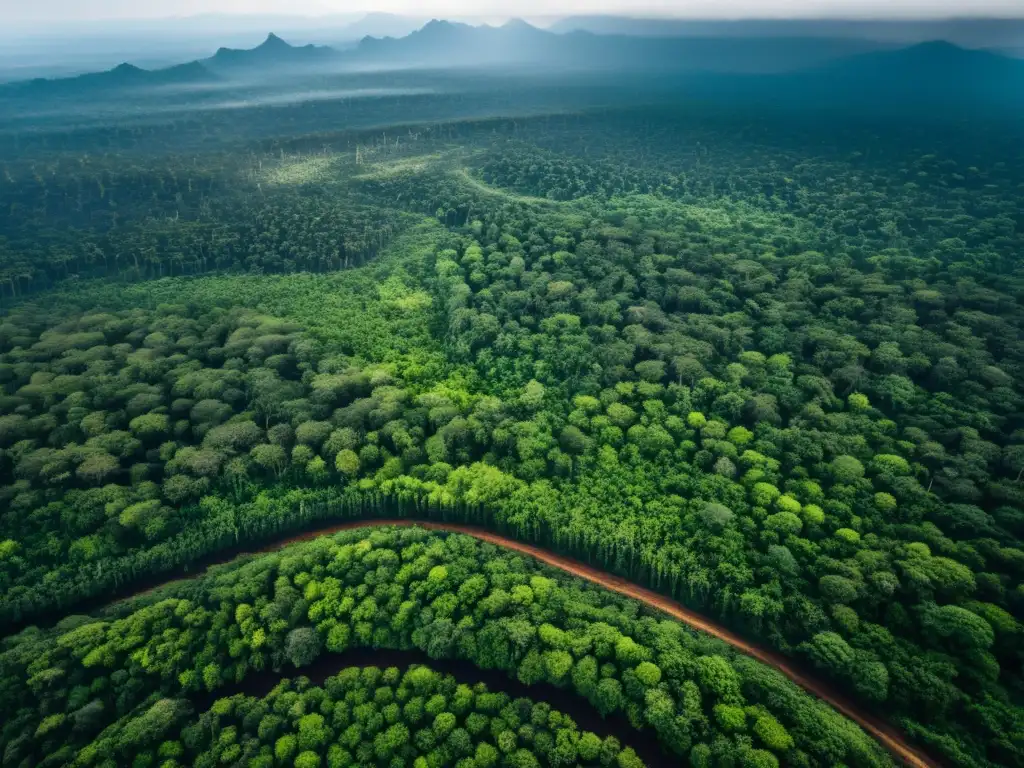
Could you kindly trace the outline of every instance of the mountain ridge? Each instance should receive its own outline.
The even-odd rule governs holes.
[[[253,48],[247,49],[219,48],[212,57],[200,61],[213,70],[224,69],[234,69],[275,64],[290,64],[323,61],[338,55],[336,50],[327,46],[318,46],[311,44],[303,46],[293,46],[274,33],[270,32],[264,42]]]
[[[474,25],[435,18],[403,38],[365,37],[354,49],[341,51],[323,45],[293,46],[272,31],[260,45],[249,49],[220,48],[211,57],[157,70],[145,70],[126,62],[108,71],[60,79],[23,81],[0,88],[0,93],[38,94],[76,92],[85,97],[94,89],[203,82],[267,70],[278,76],[318,71],[316,66],[329,66],[343,72],[346,65],[417,68],[503,67],[584,73],[665,74],[686,80],[680,87],[704,95],[721,86],[737,98],[753,98],[761,86],[777,89],[791,99],[799,88],[828,101],[843,93],[860,99],[895,99],[901,94],[938,101],[1013,101],[1014,89],[1024,93],[1024,61],[988,51],[969,50],[942,39],[898,47],[854,41],[817,38],[720,38],[698,37],[647,38],[624,35],[600,35],[585,31],[558,34],[538,28],[519,18],[510,19],[500,26]],[[756,80],[765,75],[778,75],[774,80]]]
[[[548,29],[560,33],[583,30],[602,35],[626,34],[631,36],[676,37],[699,36],[726,37],[796,36],[803,37],[853,37],[900,45],[910,45],[934,39],[944,39],[959,46],[992,49],[1009,48],[1019,44],[1024,35],[1024,18],[957,17],[934,19],[795,18],[706,19],[660,18],[640,15],[585,14],[562,17],[552,22]]]
[[[403,38],[363,38],[353,54],[388,64],[447,66],[491,65],[513,63],[580,68],[637,70],[780,71],[813,65],[834,58],[875,49],[876,44],[848,40],[768,38],[664,38],[656,39],[619,35],[602,36],[583,31],[560,34],[541,29],[520,19],[512,19],[501,26],[473,26],[457,22],[433,19],[419,30]]]
[[[41,94],[58,94],[115,90],[119,88],[154,86],[181,85],[215,82],[219,77],[197,60],[181,64],[155,69],[143,69],[126,61],[110,69],[62,78],[34,78],[0,85],[0,93],[18,93],[31,92]]]
[[[817,79],[820,89],[838,89],[859,97],[946,100],[954,98],[963,103],[1002,100],[1024,106],[1024,61],[988,51],[963,48],[944,40],[932,40],[893,50],[876,51],[848,60],[829,62],[820,68],[794,74],[794,78],[811,82]]]

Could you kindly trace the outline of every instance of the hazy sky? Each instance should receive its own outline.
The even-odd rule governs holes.
[[[627,13],[633,15],[671,15],[724,18],[737,17],[842,16],[849,17],[1023,15],[1023,0],[639,0],[635,2],[628,0],[432,0],[425,2],[412,0],[262,0],[0,0],[0,24],[28,20],[66,21],[123,18],[182,16],[204,13],[261,14],[350,14],[354,11],[373,10],[421,16],[469,16],[498,14],[516,16],[588,13]]]

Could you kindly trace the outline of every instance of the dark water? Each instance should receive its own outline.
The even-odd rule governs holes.
[[[261,698],[265,696],[283,680],[306,676],[314,685],[322,685],[326,679],[349,667],[364,667],[369,666],[406,668],[415,664],[425,665],[438,672],[453,676],[458,682],[467,684],[484,683],[491,692],[503,692],[514,698],[529,698],[536,702],[543,702],[571,717],[582,731],[590,731],[602,737],[613,735],[625,746],[632,747],[649,768],[667,768],[680,765],[680,759],[671,757],[662,751],[653,732],[648,729],[636,730],[624,715],[618,714],[603,718],[586,699],[572,691],[543,683],[528,686],[498,670],[481,669],[466,661],[431,658],[420,650],[352,649],[340,654],[325,652],[308,666],[280,671],[266,670],[251,673],[240,683],[225,686],[213,693],[197,693],[189,698],[198,713],[208,710],[216,700],[238,694]]]

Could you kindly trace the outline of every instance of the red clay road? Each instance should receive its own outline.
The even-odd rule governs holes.
[[[387,526],[418,526],[426,529],[459,533],[531,556],[537,560],[622,595],[635,599],[672,617],[695,629],[716,637],[738,650],[776,669],[793,682],[856,723],[898,758],[914,768],[937,768],[938,763],[907,742],[897,729],[865,712],[848,699],[824,683],[810,678],[797,669],[783,656],[750,643],[720,624],[687,608],[678,602],[645,588],[577,561],[474,526],[451,523],[440,523],[402,519],[378,520],[370,519],[336,524],[281,540],[259,551],[275,551],[293,543],[356,528]]]

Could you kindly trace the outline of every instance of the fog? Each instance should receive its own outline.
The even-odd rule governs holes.
[[[423,95],[434,93],[433,89],[425,88],[365,88],[361,89],[331,89],[287,92],[253,96],[191,105],[190,109],[219,110],[240,109],[265,106],[281,106],[309,102],[413,95]],[[180,93],[187,93],[188,89],[174,89]]]
[[[262,93],[249,91],[238,83],[214,83],[177,86],[163,86],[149,90],[146,98],[124,99],[125,92],[119,92],[117,99],[103,100],[49,106],[39,109],[18,109],[17,122],[27,122],[58,117],[71,122],[78,122],[128,117],[134,115],[164,115],[189,112],[241,110],[263,107],[280,107],[305,103],[423,95],[435,93],[436,89],[425,87],[391,88],[383,87],[285,90],[264,88]],[[5,127],[11,127],[15,122],[7,120]]]
[[[210,14],[230,14],[238,16],[275,15],[289,16],[306,15],[351,19],[361,12],[384,12],[418,16],[477,17],[489,14],[499,16],[547,16],[601,13],[632,15],[661,15],[700,18],[762,18],[824,17],[883,18],[906,17],[933,18],[948,16],[1024,15],[1020,0],[978,0],[969,4],[959,0],[647,0],[635,3],[624,0],[564,0],[554,3],[537,0],[438,0],[428,3],[411,0],[383,0],[362,6],[327,0],[155,0],[143,4],[128,0],[95,0],[85,3],[75,0],[38,0],[32,3],[2,0],[0,14],[8,22],[44,22],[173,17]]]
[[[446,82],[434,89],[438,75],[488,79],[479,90],[502,98],[500,81],[503,76],[656,75],[664,79],[685,77],[691,93],[706,98],[727,86],[748,97],[754,87],[745,75],[799,75],[805,79],[775,82],[777,94],[797,93],[809,84],[828,96],[814,71],[833,62],[845,68],[852,91],[890,88],[889,101],[900,101],[890,86],[890,59],[874,56],[928,41],[951,41],[953,50],[926,46],[897,60],[903,83],[937,82],[944,88],[955,80],[967,99],[1001,88],[1000,104],[1021,92],[1023,64],[984,52],[972,57],[957,47],[1009,51],[1024,35],[1024,20],[888,21],[782,20],[710,21],[578,16],[551,22],[545,30],[518,20],[499,25],[480,25],[373,15],[350,24],[350,17],[327,17],[317,34],[330,45],[314,44],[298,30],[312,26],[311,18],[251,16],[235,27],[228,17],[203,17],[193,37],[181,22],[167,22],[167,36],[160,38],[155,22],[111,22],[103,35],[59,42],[56,28],[36,40],[37,49],[0,46],[0,79],[21,81],[0,88],[8,125],[36,120],[90,120],[143,115],[164,117],[185,111],[224,112],[309,103],[426,95],[448,90]],[[353,30],[393,30],[395,34],[372,34],[349,46],[329,38],[354,34]],[[258,26],[288,22],[294,34],[277,25],[269,35]],[[100,22],[83,22],[83,29],[98,29]],[[747,7],[725,3],[721,9]]]
[[[1024,5],[1018,0],[982,0],[967,7],[962,0],[694,0],[657,0],[631,5],[619,0],[566,0],[554,4],[532,0],[511,4],[489,0],[471,3],[466,0],[439,0],[431,5],[403,0],[385,0],[370,13],[324,0],[260,1],[220,0],[201,4],[187,0],[158,0],[145,4],[108,0],[85,3],[69,0],[41,0],[30,4],[0,0],[0,81],[67,76],[110,69],[125,61],[149,70],[209,57],[220,47],[239,49],[255,47],[272,31],[296,45],[327,45],[341,52],[353,48],[364,38],[405,37],[434,17],[474,24],[502,24],[512,12],[539,27],[565,33],[581,27],[593,32],[649,36],[807,36],[855,38],[904,43],[941,39],[968,47],[989,48],[1013,54],[1024,48],[1024,20],[988,19],[984,16],[1024,17]],[[972,18],[946,18],[963,15],[968,9]],[[615,12],[631,18],[602,16]]]

